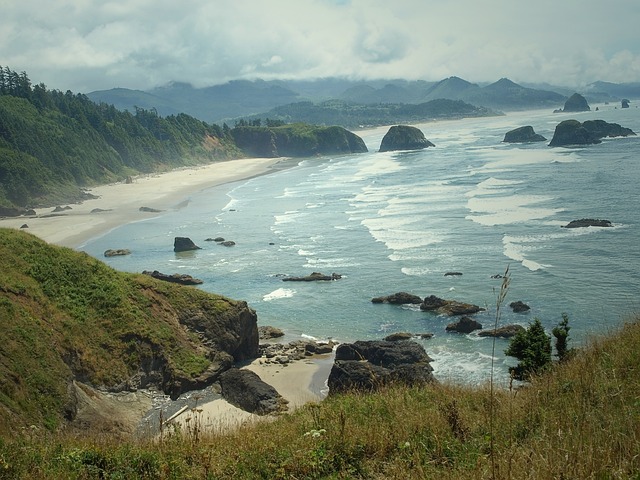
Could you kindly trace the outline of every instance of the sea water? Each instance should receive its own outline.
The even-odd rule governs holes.
[[[590,336],[612,331],[640,310],[640,193],[640,137],[604,139],[599,145],[555,149],[548,146],[556,125],[564,119],[598,119],[618,123],[640,134],[640,110],[633,105],[628,110],[600,104],[597,111],[574,114],[540,111],[519,112],[496,117],[433,122],[416,125],[437,146],[419,151],[377,152],[387,127],[360,132],[368,147],[369,153],[288,160],[271,174],[194,193],[174,209],[147,220],[125,225],[80,248],[119,270],[137,272],[145,270],[188,274],[203,280],[201,289],[245,301],[257,312],[259,325],[272,325],[285,330],[288,338],[308,337],[346,342],[382,338],[393,332],[433,333],[432,339],[418,339],[432,358],[437,378],[475,384],[487,381],[493,368],[495,378],[506,383],[513,359],[504,355],[508,341],[445,332],[445,327],[456,319],[419,310],[418,306],[373,304],[370,299],[402,291],[475,304],[487,309],[474,317],[486,328],[515,323],[526,326],[537,317],[549,331],[567,314],[570,321],[570,346],[581,346]],[[530,144],[502,144],[505,132],[529,124],[549,141]],[[343,278],[329,282],[283,282],[286,276],[304,276],[313,272],[338,273]],[[572,220],[584,218],[609,219],[614,227],[562,228]],[[179,236],[189,237],[203,249],[184,253],[173,253],[173,238]],[[510,280],[505,303],[497,305],[503,276],[508,267]],[[109,248],[130,248],[130,256],[105,258],[102,253]],[[508,304],[519,299],[532,307],[528,313],[514,313]],[[205,239],[218,237],[236,242],[228,248]]]

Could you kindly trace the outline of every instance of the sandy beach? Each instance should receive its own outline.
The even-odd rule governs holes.
[[[29,232],[52,244],[76,248],[93,238],[98,237],[121,225],[158,215],[158,213],[140,211],[141,206],[163,211],[178,208],[188,200],[189,195],[211,187],[246,179],[272,171],[274,166],[283,159],[250,158],[225,161],[197,167],[180,169],[164,173],[139,176],[133,178],[133,182],[128,184],[124,182],[95,187],[87,191],[98,198],[85,201],[81,204],[61,205],[70,208],[58,213],[53,213],[54,208],[36,209],[36,216],[9,218],[0,219],[0,227],[19,228],[26,224]]]
[[[78,248],[89,240],[100,236],[121,225],[158,215],[162,213],[141,211],[141,207],[164,211],[181,208],[192,194],[215,186],[238,181],[274,171],[275,165],[283,159],[250,158],[226,161],[198,167],[181,169],[159,174],[134,177],[131,183],[118,183],[91,188],[88,192],[98,198],[71,205],[60,213],[53,213],[54,208],[38,209],[35,216],[0,219],[0,227],[23,229],[52,244],[74,248]],[[320,364],[311,360],[303,360],[290,363],[286,366],[269,364],[257,359],[246,367],[258,374],[262,380],[271,385],[289,402],[290,409],[321,399],[316,376],[320,370]],[[192,416],[197,414],[202,425],[207,429],[218,430],[263,418],[237,408],[223,400],[217,400],[198,406],[198,413],[187,411],[173,420],[187,427]]]

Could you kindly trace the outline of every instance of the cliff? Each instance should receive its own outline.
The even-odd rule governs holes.
[[[28,233],[0,228],[0,407],[0,426],[34,424],[54,430],[74,421],[78,415],[81,390],[95,392],[132,392],[143,388],[159,390],[174,397],[186,391],[209,385],[236,362],[258,356],[257,315],[246,303],[207,293],[195,288],[162,282],[147,275],[118,272],[86,254],[50,245]]]

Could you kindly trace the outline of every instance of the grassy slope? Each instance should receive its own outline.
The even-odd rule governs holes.
[[[170,379],[180,376],[194,379],[212,364],[199,339],[180,324],[178,312],[189,307],[223,314],[233,309],[236,302],[189,287],[183,287],[158,281],[148,276],[118,272],[86,254],[47,244],[28,233],[0,228],[0,370],[0,432],[7,432],[8,427],[28,423],[55,429],[74,406],[69,403],[67,385],[72,377],[97,386],[112,386],[120,384],[139,370],[142,363],[161,360]]]
[[[595,340],[573,358],[532,381],[528,387],[495,392],[492,400],[489,388],[472,388],[450,385],[437,385],[424,388],[391,388],[381,393],[340,395],[303,408],[276,421],[247,426],[226,435],[204,436],[195,424],[188,430],[167,435],[159,442],[132,441],[119,444],[109,437],[70,438],[62,436],[24,435],[0,442],[0,478],[276,478],[435,478],[442,479],[495,478],[541,479],[640,478],[640,324],[637,320],[606,338]]]

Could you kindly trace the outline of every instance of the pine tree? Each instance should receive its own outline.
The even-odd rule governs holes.
[[[511,367],[510,370],[515,378],[519,380],[527,380],[530,376],[541,372],[551,364],[551,340],[550,336],[546,334],[540,320],[536,318],[525,331],[519,332],[511,341],[508,347],[505,351],[506,355],[517,358],[519,362],[516,367]]]

